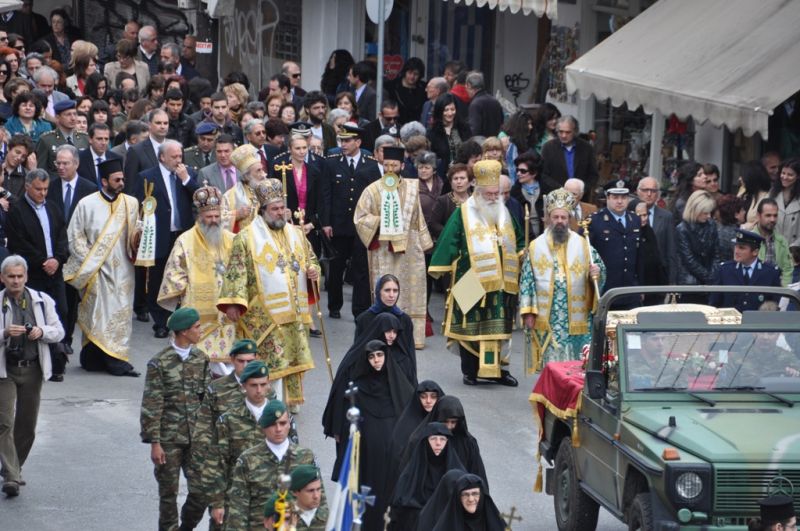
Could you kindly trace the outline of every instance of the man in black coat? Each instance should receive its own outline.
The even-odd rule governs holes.
[[[129,195],[135,195],[135,191],[138,187],[142,187],[140,173],[146,170],[158,166],[159,162],[157,154],[157,150],[166,138],[169,126],[168,114],[163,109],[155,109],[149,115],[149,136],[128,149],[125,159],[124,166],[125,187],[124,192]],[[146,268],[142,267],[135,268],[134,312],[138,321],[145,322],[149,320],[146,300],[145,296]]]
[[[196,144],[195,127],[195,122],[184,111],[185,103],[183,93],[177,89],[171,89],[166,92],[165,99],[165,108],[168,114],[169,120],[169,126],[167,134],[167,138],[180,142],[185,149]]]
[[[594,148],[587,142],[577,137],[578,131],[578,122],[574,117],[566,115],[559,118],[557,125],[558,139],[551,140],[544,145],[541,153],[543,164],[541,177],[542,193],[546,194],[553,190],[563,186],[564,182],[569,178],[577,178],[583,181],[585,185],[584,200],[590,200],[598,180],[597,163]]]
[[[480,72],[472,72],[466,76],[465,88],[471,99],[469,107],[469,125],[473,135],[487,137],[498,135],[504,121],[504,115],[502,107],[495,98],[485,90],[484,75]]]
[[[109,149],[109,144],[111,131],[108,125],[99,122],[92,124],[89,129],[89,147],[80,151],[79,158],[79,165],[77,172],[80,176],[95,182],[95,191],[101,189],[100,181],[97,169],[97,165],[106,160],[117,159],[123,158]],[[58,166],[56,171],[61,175]]]
[[[79,175],[78,152],[74,146],[65,145],[59,147],[56,153],[56,165],[59,178],[51,181],[47,196],[47,203],[55,205],[61,213],[67,228],[77,205],[81,199],[98,191],[96,183]],[[78,291],[70,285],[65,284],[66,315],[61,319],[65,332],[63,343],[67,352],[72,353],[72,340],[77,317],[77,313],[80,296]]]
[[[668,282],[673,285],[677,283],[678,263],[678,254],[676,244],[676,237],[674,217],[670,211],[660,207],[657,203],[660,197],[660,187],[657,179],[648,176],[641,179],[637,187],[637,197],[646,204],[648,209],[649,224],[653,228],[658,246],[661,262],[665,264]]]
[[[345,269],[349,258],[350,277],[353,285],[352,310],[354,318],[371,305],[371,291],[366,249],[357,236],[353,219],[355,207],[364,189],[371,183],[381,178],[381,173],[375,160],[362,154],[360,149],[362,129],[346,124],[343,132],[339,136],[343,153],[327,157],[324,163],[320,187],[319,219],[325,237],[330,238],[337,255],[331,262],[328,283],[328,305],[329,313],[332,318],[341,318],[340,310],[343,304],[342,288]]]
[[[192,172],[182,162],[183,153],[180,143],[173,140],[165,140],[159,149],[159,165],[146,170],[140,174],[140,184],[135,191],[135,196],[141,204],[145,196],[145,187],[152,186],[152,194],[156,201],[155,220],[156,228],[155,251],[155,265],[149,268],[147,284],[147,302],[149,311],[154,321],[153,329],[157,338],[166,338],[168,334],[166,323],[170,313],[158,304],[157,299],[161,284],[166,263],[175,241],[183,232],[191,228],[194,223],[192,208],[192,196],[199,186]]]
[[[8,213],[6,231],[8,239],[8,248],[11,253],[21,255],[28,264],[28,287],[45,293],[54,299],[60,320],[64,323],[66,315],[65,285],[61,269],[69,256],[69,251],[64,216],[56,205],[46,201],[50,180],[49,173],[41,169],[31,170],[26,176],[25,191],[22,197],[11,205]],[[62,354],[51,355],[52,365],[52,381],[63,381],[66,360]]]
[[[380,136],[384,134],[389,134],[395,137],[399,136],[399,129],[397,122],[399,115],[399,108],[398,103],[390,99],[384,99],[382,102],[380,112],[377,118],[364,126],[362,137],[362,147],[369,151],[374,151],[375,140]]]

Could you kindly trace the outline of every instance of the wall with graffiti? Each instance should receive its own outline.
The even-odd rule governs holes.
[[[295,0],[236,0],[233,17],[226,17],[220,21],[219,56],[219,72],[221,77],[232,71],[243,71],[251,81],[251,91],[256,94],[260,88],[265,86],[272,75],[279,72],[283,62],[287,60],[300,61],[301,53],[300,41],[301,37],[302,3]]]
[[[178,42],[188,33],[193,33],[194,29],[187,15],[187,10],[177,8],[177,0],[83,0],[79,5],[79,14],[82,18],[82,27],[86,28],[87,36],[92,42],[106,44],[116,43],[127,20],[134,19],[157,28],[160,42]]]

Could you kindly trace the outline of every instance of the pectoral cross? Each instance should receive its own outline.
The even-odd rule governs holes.
[[[512,531],[512,526],[515,520],[516,521],[522,522],[522,517],[516,515],[516,507],[512,506],[509,514],[508,515],[501,513],[501,517],[502,517],[509,523],[506,527],[506,531]]]
[[[305,223],[304,224],[305,210],[301,208],[296,211],[295,211],[293,215],[295,219],[299,220],[299,225],[302,229],[302,227]]]
[[[284,199],[284,203],[286,203],[287,195],[287,189],[286,172],[293,169],[293,164],[288,164],[284,162],[284,163],[274,165],[274,169],[279,172],[281,172],[282,186],[283,193]]]

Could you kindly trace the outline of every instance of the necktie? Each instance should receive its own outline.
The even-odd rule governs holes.
[[[349,167],[351,172],[355,172],[355,168],[354,159],[350,158],[349,161]]]
[[[96,160],[96,166],[97,182],[99,183],[101,182],[101,178],[99,166],[103,161],[103,157],[97,157]]]
[[[177,202],[178,200],[178,190],[177,183],[178,179],[176,174],[173,171],[170,175],[170,179],[172,192],[172,223],[175,228],[178,229],[180,228],[180,219]]]
[[[64,216],[65,222],[68,221],[69,215],[72,199],[72,194],[71,183],[67,183],[66,193],[64,200]]]
[[[743,283],[745,284],[749,284],[750,278],[749,271],[751,267],[752,266],[743,266],[743,275],[742,273],[743,279]]]
[[[68,136],[66,139],[67,144],[72,145],[74,145],[73,141],[71,136]]]
[[[226,188],[229,189],[234,187],[235,183],[233,177],[232,172],[233,171],[229,168],[225,170],[226,180]]]
[[[258,151],[261,161],[262,165],[262,169],[266,172],[268,171],[268,162],[263,150],[264,149],[259,149]]]
[[[617,222],[621,225],[624,230],[625,228],[625,226],[624,217],[618,217],[617,220]]]
[[[205,153],[204,155],[204,159],[205,163],[206,166],[210,164],[210,157],[209,153]]]

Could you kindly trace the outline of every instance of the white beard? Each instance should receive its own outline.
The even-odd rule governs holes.
[[[486,223],[493,226],[497,226],[503,204],[500,199],[495,200],[493,203],[485,200],[480,194],[475,196],[476,205],[479,212]]]
[[[283,229],[286,224],[285,220],[281,218],[281,219],[274,220],[270,219],[266,212],[263,217],[265,222],[271,230],[279,230]]]
[[[210,247],[217,248],[220,246],[222,238],[222,229],[220,225],[206,225],[201,222],[199,226],[203,235]]]

